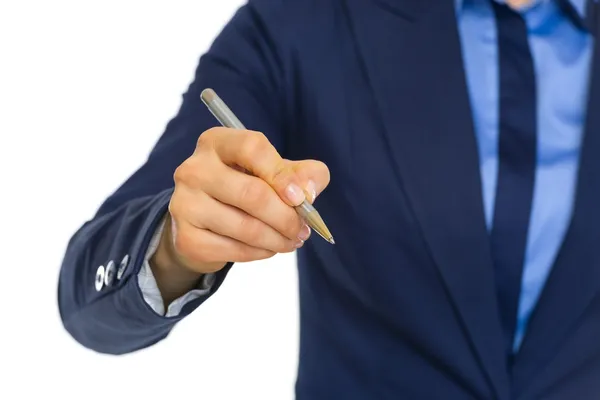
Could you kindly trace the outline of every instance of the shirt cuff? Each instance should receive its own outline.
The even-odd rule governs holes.
[[[171,302],[165,314],[164,302],[151,269],[149,262],[157,249],[165,223],[165,217],[161,222],[158,226],[151,240],[138,275],[138,283],[144,299],[147,304],[158,314],[162,316],[169,317],[178,316],[185,305],[194,300],[209,293],[215,281],[215,274],[207,274],[203,275],[197,289],[192,290]]]

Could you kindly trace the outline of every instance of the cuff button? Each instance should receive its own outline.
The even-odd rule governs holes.
[[[130,255],[125,255],[121,262],[117,271],[117,276],[116,276],[118,280],[121,280],[128,266],[130,257],[128,256]]]
[[[95,287],[98,292],[102,290],[104,284],[105,270],[104,266],[100,265],[102,266],[99,266],[96,272],[95,283]]]
[[[107,265],[105,270],[104,277],[104,284],[107,286],[112,286],[114,282],[117,271],[115,263],[111,260]]]

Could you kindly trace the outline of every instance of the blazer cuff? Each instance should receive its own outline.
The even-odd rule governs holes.
[[[138,276],[138,283],[144,299],[149,306],[159,315],[170,317],[179,315],[184,305],[195,299],[209,294],[215,280],[215,274],[205,274],[199,279],[197,287],[184,294],[170,303],[166,312],[163,298],[157,284],[150,265],[150,261],[158,247],[164,229],[166,218],[164,217],[154,233]]]
[[[147,327],[156,327],[173,324],[191,313],[218,289],[222,283],[232,264],[200,281],[207,286],[182,296],[170,312],[164,313],[164,304],[158,292],[160,306],[155,304],[156,294],[144,284],[140,285],[140,277],[146,284],[151,277],[157,292],[156,283],[149,267],[148,261],[155,250],[164,224],[165,215],[168,211],[168,206],[173,190],[169,189],[162,192],[153,199],[152,204],[147,211],[146,221],[141,228],[138,237],[134,239],[130,249],[121,260],[114,277],[116,284],[108,285],[102,283],[108,281],[107,276],[100,276],[100,268],[96,280],[96,288],[98,292],[106,291],[106,296],[101,303],[112,302],[119,315],[125,320]],[[113,296],[108,296],[111,291]]]

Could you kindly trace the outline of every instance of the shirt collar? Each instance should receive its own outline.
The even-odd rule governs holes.
[[[579,28],[590,32],[594,32],[593,25],[594,13],[591,13],[592,7],[595,6],[598,0],[531,0],[531,4],[526,7],[529,8],[541,2],[555,1],[558,2],[560,7],[570,20]],[[490,1],[488,0],[454,0],[457,13],[460,13],[465,5],[465,2],[471,3],[481,1]],[[492,0],[501,3],[505,3],[505,0]]]
[[[562,0],[569,2],[578,13],[581,18],[586,18],[586,6],[588,1],[595,1],[593,0]],[[457,11],[461,10],[465,0],[455,0],[456,7]],[[537,3],[541,1],[550,1],[548,0],[532,0],[531,3],[532,5]],[[506,0],[493,0],[503,4]]]

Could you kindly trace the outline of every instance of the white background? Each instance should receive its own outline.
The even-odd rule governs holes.
[[[80,346],[64,331],[58,315],[56,295],[58,272],[67,241],[77,228],[93,215],[100,203],[142,163],[170,118],[175,114],[200,56],[243,1],[239,0],[183,0],[153,1],[113,0],[94,1],[0,0],[0,221],[0,399],[51,399],[238,399],[283,400],[292,398],[297,363],[298,319],[295,256],[278,256],[266,262],[237,265],[217,294],[174,329],[169,338],[147,350],[120,357],[99,355]]]

